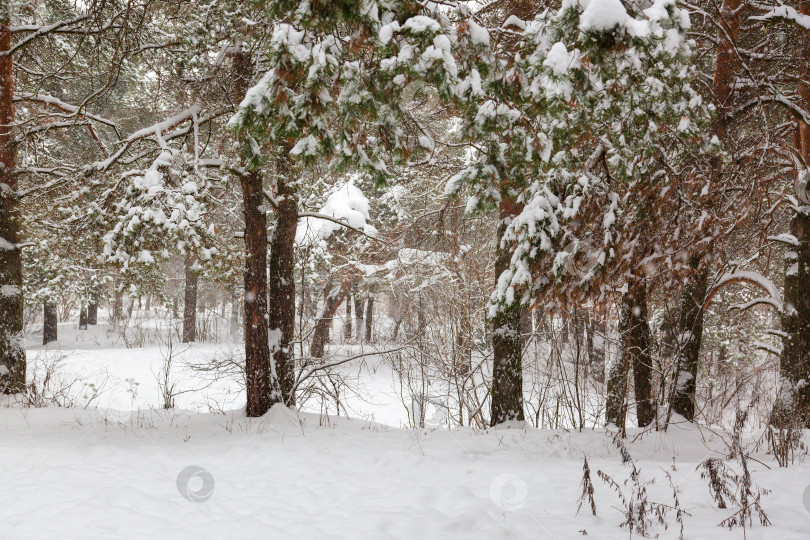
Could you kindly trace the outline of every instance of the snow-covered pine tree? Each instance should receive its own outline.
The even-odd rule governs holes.
[[[525,111],[531,111],[537,135],[525,147],[523,160],[530,166],[532,181],[519,197],[525,208],[510,224],[502,241],[514,247],[510,268],[502,274],[492,304],[508,305],[519,298],[525,303],[538,296],[546,305],[609,299],[612,292],[630,284],[629,290],[640,291],[659,268],[674,274],[688,268],[687,250],[705,235],[710,216],[701,207],[701,192],[708,190],[704,172],[717,145],[703,136],[711,113],[691,84],[695,77],[685,32],[689,25],[689,15],[672,1],[660,0],[637,7],[626,7],[617,0],[594,0],[584,3],[565,2],[560,10],[545,12],[528,25],[525,34],[531,45],[516,62],[525,74]],[[644,424],[652,420],[650,396],[635,396],[638,403],[645,404]],[[615,367],[626,370],[630,361],[621,359]],[[636,380],[636,388],[649,388],[649,382]],[[618,375],[608,380],[626,381],[628,377]]]
[[[298,219],[300,167],[322,160],[329,161],[335,169],[363,169],[380,182],[390,174],[385,160],[405,160],[426,150],[427,138],[409,135],[403,126],[410,123],[408,113],[400,108],[402,90],[415,80],[434,83],[444,95],[454,86],[455,62],[450,52],[449,23],[437,7],[419,14],[423,8],[415,3],[378,4],[372,1],[351,1],[316,4],[289,0],[262,2],[267,18],[274,21],[267,56],[268,71],[247,93],[238,112],[230,122],[240,142],[239,151],[244,161],[244,176],[271,170],[272,187],[259,193],[254,204],[271,206],[276,223],[271,241],[269,288],[270,299],[269,330],[273,361],[270,367],[269,400],[254,413],[262,414],[268,405],[278,402],[293,403],[293,351],[295,282],[293,249]]]
[[[23,316],[23,274],[21,250],[26,247],[26,226],[39,217],[30,209],[45,197],[52,200],[74,189],[87,188],[84,175],[77,174],[82,165],[98,157],[109,155],[109,144],[117,139],[119,124],[104,115],[104,100],[120,88],[116,85],[126,62],[160,46],[142,47],[150,1],[133,0],[123,10],[119,4],[108,2],[72,3],[23,3],[7,1],[0,2],[0,123],[4,126],[0,134],[0,267],[0,389],[6,392],[19,392],[25,380],[25,354],[21,344]],[[64,138],[66,130],[73,135]]]

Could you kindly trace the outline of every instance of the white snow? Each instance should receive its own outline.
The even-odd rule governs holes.
[[[630,18],[620,0],[591,0],[583,12],[580,18],[580,29],[584,31],[593,30],[610,30],[618,26],[624,26],[627,20]]]
[[[58,381],[80,376],[74,408],[38,408],[0,407],[0,461],[4,488],[0,492],[0,537],[17,539],[170,538],[466,538],[628,538],[616,493],[596,476],[602,470],[621,484],[630,476],[604,429],[577,431],[535,429],[516,422],[501,429],[399,429],[405,414],[389,364],[374,356],[341,368],[343,376],[360,379],[363,395],[347,396],[350,412],[361,420],[319,413],[317,407],[294,411],[277,406],[262,418],[247,419],[243,414],[244,395],[235,379],[210,382],[189,366],[221,355],[239,354],[240,345],[194,345],[177,351],[178,409],[160,410],[157,382],[165,347],[126,348],[114,331],[100,325],[81,332],[71,323],[59,325],[60,341],[45,348],[36,344],[38,335],[29,336],[30,376],[42,368],[42,361],[67,354]],[[665,474],[671,475],[684,509],[684,538],[738,539],[743,532],[716,526],[736,510],[717,509],[697,466],[708,457],[722,457],[727,450],[718,427],[701,430],[682,421],[665,432],[628,430],[627,447],[637,463],[642,481],[656,480],[646,488],[651,500],[671,505],[671,491]],[[747,538],[797,540],[810,536],[810,510],[801,503],[810,469],[806,462],[781,470],[761,449],[749,463],[754,481],[773,491],[761,500],[773,525],[766,528],[756,523],[747,530]],[[589,460],[598,516],[576,509],[581,487],[583,455]],[[678,539],[678,527],[671,521],[668,529],[655,525],[649,537]],[[83,400],[100,388],[101,394],[86,409]],[[439,426],[442,415],[431,413]]]
[[[548,52],[543,64],[551,69],[555,75],[560,76],[564,75],[568,70],[579,66],[579,55],[577,50],[569,52],[563,42],[556,42]]]
[[[0,287],[0,296],[11,297],[15,296],[20,294],[20,288],[15,285],[11,285],[5,284]]]
[[[369,210],[369,200],[355,184],[352,178],[330,194],[324,206],[320,209],[319,213],[342,221],[353,228],[368,232],[374,231],[368,223],[370,219]],[[340,224],[332,221],[315,217],[304,217],[299,222],[296,234],[296,240],[297,244],[313,243],[327,238],[336,231],[342,228]]]
[[[774,8],[762,15],[748,17],[752,20],[759,20],[763,21],[776,18],[782,18],[793,22],[805,29],[810,30],[810,16],[799,13],[795,8],[785,5],[781,5]]]
[[[775,284],[770,280],[758,272],[750,271],[738,271],[721,276],[714,288],[718,289],[728,283],[738,281],[748,283],[753,285],[768,293],[772,301],[781,308],[780,294]]]
[[[430,17],[422,15],[418,15],[409,18],[402,26],[402,30],[408,30],[413,33],[436,32],[441,29],[439,22]]]

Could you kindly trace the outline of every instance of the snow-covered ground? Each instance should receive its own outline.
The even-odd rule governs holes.
[[[74,408],[0,408],[0,538],[399,538],[618,538],[629,538],[617,493],[596,475],[599,469],[616,481],[627,497],[631,494],[630,472],[605,430],[578,432],[539,430],[518,426],[493,430],[401,429],[406,412],[392,382],[392,373],[373,361],[343,368],[362,382],[348,409],[356,419],[276,408],[260,419],[247,419],[238,408],[245,402],[237,381],[226,378],[205,382],[188,365],[232,352],[237,345],[196,345],[181,351],[174,375],[179,391],[176,410],[161,410],[159,381],[166,346],[126,349],[102,325],[80,333],[68,326],[60,327],[61,341],[44,352],[31,335],[29,357],[43,366],[51,359],[60,357],[59,378],[81,380],[73,386]],[[700,461],[727,453],[726,435],[679,424],[665,432],[629,433],[628,447],[643,480],[656,480],[647,489],[650,501],[673,506],[672,485],[676,486],[684,516],[684,539],[743,539],[743,530],[717,527],[737,508],[718,509],[698,468]],[[772,525],[764,528],[756,520],[744,535],[750,539],[810,539],[810,462],[780,470],[772,457],[759,450],[749,463],[754,482],[772,491],[761,499]],[[576,513],[586,455],[595,488],[596,517],[586,504]],[[678,539],[680,530],[673,511],[668,517],[669,529],[653,525],[647,536]],[[86,409],[81,399],[99,394]]]

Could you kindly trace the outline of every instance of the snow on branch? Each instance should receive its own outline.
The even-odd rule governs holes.
[[[795,23],[806,30],[810,30],[810,15],[805,15],[798,12],[795,8],[785,5],[781,5],[762,15],[752,16],[748,19],[756,21],[765,21],[773,19],[784,19]]]
[[[778,311],[781,311],[782,307],[781,302],[770,297],[761,297],[752,300],[748,302],[740,304],[734,304],[730,306],[730,309],[744,311],[754,306],[763,304],[767,304],[773,307]]]
[[[704,303],[704,308],[710,304],[717,293],[723,288],[730,285],[743,283],[751,285],[760,289],[768,294],[768,297],[758,298],[746,304],[735,304],[731,309],[746,309],[758,304],[766,304],[770,305],[780,312],[783,310],[783,306],[778,289],[773,282],[758,272],[748,271],[738,271],[732,273],[723,275],[718,281],[708,295]]]
[[[154,136],[161,146],[165,145],[166,138],[162,135],[171,129],[187,121],[192,120],[198,121],[197,116],[201,109],[199,105],[195,105],[187,109],[162,121],[141,129],[133,133],[128,137],[119,143],[121,146],[116,152],[104,160],[93,163],[84,168],[85,174],[89,174],[96,171],[103,171],[107,169],[119,160],[124,153],[136,142],[149,137]]]
[[[783,233],[781,234],[767,237],[768,240],[784,243],[790,246],[797,247],[800,245],[798,239],[792,234]]]
[[[299,212],[300,220],[296,235],[296,244],[310,244],[325,240],[341,227],[346,227],[372,238],[377,237],[377,230],[368,223],[370,219],[368,198],[354,185],[354,181],[350,180],[330,194],[324,206],[317,212]]]
[[[764,351],[775,355],[780,356],[782,352],[781,348],[774,346],[768,343],[758,341],[753,344],[755,349]]]
[[[30,101],[37,102],[52,106],[61,111],[68,113],[72,116],[79,115],[117,129],[118,125],[114,122],[103,117],[90,113],[81,111],[79,107],[62,101],[55,97],[42,93],[23,93],[15,96],[14,101]]]

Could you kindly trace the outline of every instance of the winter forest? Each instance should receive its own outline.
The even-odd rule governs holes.
[[[810,530],[810,0],[0,0],[0,538],[627,538],[808,539]]]

